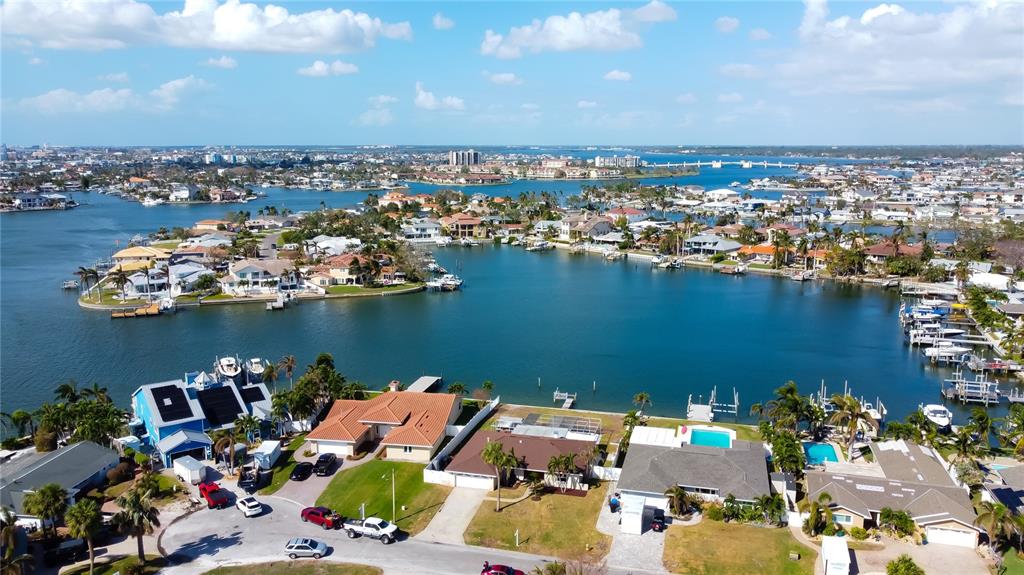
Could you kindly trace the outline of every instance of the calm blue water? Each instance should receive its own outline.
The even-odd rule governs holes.
[[[725,432],[695,429],[691,431],[690,443],[693,445],[707,446],[725,448],[730,448],[732,443],[730,434]]]
[[[181,376],[185,371],[209,367],[215,355],[234,354],[274,358],[293,353],[304,366],[322,351],[332,352],[342,372],[375,388],[430,372],[472,387],[491,379],[505,401],[550,404],[554,388],[579,392],[580,408],[624,411],[637,391],[649,391],[655,404],[646,410],[659,415],[681,415],[689,393],[706,396],[717,385],[721,396],[735,387],[740,393],[742,415],[751,403],[767,399],[773,389],[792,378],[809,394],[824,379],[832,392],[841,390],[845,379],[859,396],[879,397],[899,416],[936,397],[943,371],[932,368],[917,352],[905,348],[896,318],[899,302],[894,293],[856,286],[792,281],[756,276],[732,277],[696,270],[668,272],[625,261],[613,262],[560,252],[532,253],[509,247],[452,248],[436,253],[441,264],[466,278],[465,289],[459,293],[301,303],[283,313],[268,314],[259,306],[232,306],[185,310],[174,316],[112,322],[107,314],[79,309],[75,295],[58,287],[80,266],[109,255],[130,236],[219,216],[240,206],[161,206],[150,208],[99,194],[78,194],[85,205],[73,211],[0,214],[0,409],[34,408],[52,396],[53,387],[72,377],[82,384],[101,383],[124,406],[137,385]],[[243,207],[254,212],[264,204],[297,210],[356,205],[367,194],[269,189],[269,198]],[[693,183],[713,188],[713,177],[729,181],[757,171],[725,168],[693,178]],[[482,189],[512,195],[524,182]]]
[[[802,444],[808,465],[821,465],[825,462],[839,462],[833,445],[827,443],[803,442]]]

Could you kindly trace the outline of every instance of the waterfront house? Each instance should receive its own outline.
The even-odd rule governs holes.
[[[152,265],[166,263],[172,253],[167,250],[150,246],[133,246],[120,250],[113,255],[113,259],[115,266],[136,263],[141,263]],[[132,266],[135,270],[139,266]]]
[[[439,222],[452,238],[463,238],[486,237],[486,231],[481,224],[482,222],[480,218],[470,214],[464,213],[457,213],[449,216],[441,218]]]
[[[591,240],[595,238],[612,232],[613,228],[612,222],[606,217],[594,215],[586,218],[571,228],[570,233],[570,241],[587,240]]]
[[[411,218],[404,223],[401,227],[401,235],[407,241],[413,243],[434,243],[441,235],[441,225],[437,220],[426,218]]]
[[[213,232],[190,238],[185,240],[178,245],[178,249],[195,248],[227,248],[231,246],[233,233],[220,231],[222,232]]]
[[[367,400],[335,400],[323,422],[306,437],[316,453],[333,453],[343,456],[353,455],[379,441],[385,448],[385,458],[406,461],[429,462],[447,435],[448,427],[454,424],[462,410],[461,396],[453,394],[429,393],[391,390]]]
[[[595,444],[593,441],[516,434],[506,431],[477,431],[454,455],[444,470],[454,476],[454,486],[492,490],[497,487],[497,477],[493,466],[483,461],[481,454],[489,441],[501,443],[504,451],[514,453],[518,465],[508,473],[519,480],[525,479],[528,473],[542,476],[545,483],[550,486],[575,490],[585,490],[587,481],[590,476]],[[552,457],[563,457],[573,455],[574,469],[558,476],[547,471]]]
[[[318,235],[304,243],[305,252],[309,255],[317,256],[315,255],[334,256],[344,254],[353,250],[358,249],[362,246],[362,242],[359,238],[341,237],[336,237],[324,235]]]
[[[605,215],[614,221],[618,221],[620,217],[626,219],[628,223],[635,223],[644,219],[647,215],[646,213],[638,209],[630,207],[616,207],[607,211]]]
[[[907,511],[928,542],[973,548],[977,546],[980,529],[974,526],[975,514],[968,490],[957,485],[950,476],[940,456],[931,449],[903,440],[872,442],[870,448],[877,464],[861,471],[854,466],[847,465],[832,471],[827,465],[824,471],[811,470],[806,473],[807,497],[813,501],[823,493],[830,495],[834,521],[845,528],[874,526],[878,524],[880,511],[885,508]]]
[[[259,215],[254,218],[249,219],[244,223],[245,228],[251,231],[257,231],[287,228],[295,225],[299,219],[297,215]]]
[[[558,236],[560,231],[561,223],[555,220],[541,220],[534,223],[532,230],[533,235],[541,237]]]
[[[230,230],[234,227],[230,221],[217,219],[205,219],[197,221],[193,227],[195,230],[202,231],[207,231]]]
[[[3,464],[3,473],[0,479],[0,505],[11,510],[20,517],[32,517],[25,513],[23,505],[25,496],[47,484],[56,483],[67,491],[69,505],[74,503],[92,489],[103,485],[106,479],[106,472],[119,463],[119,455],[114,451],[90,441],[81,441],[47,453],[30,452]]]
[[[156,295],[166,295],[169,286],[167,274],[164,269],[149,268],[135,272],[128,277],[129,282],[125,287],[125,293],[129,298],[136,297],[144,297]]]
[[[865,248],[864,253],[866,257],[866,261],[875,264],[884,264],[887,260],[895,255],[917,257],[921,255],[923,247],[919,244],[907,245],[909,244],[899,244],[896,247],[891,240],[886,240],[877,244]]]
[[[196,283],[199,279],[205,276],[215,276],[214,272],[202,264],[189,260],[185,260],[180,263],[169,265],[167,270],[168,274],[167,280],[172,291],[179,294],[193,291]]]
[[[705,255],[712,255],[720,253],[729,253],[738,251],[742,245],[738,242],[720,237],[712,234],[700,234],[692,237],[685,240],[684,246],[688,252]]]
[[[222,289],[226,293],[238,295],[245,295],[253,293],[271,293],[279,291],[299,289],[299,281],[294,262],[286,259],[244,259],[239,261],[231,262],[227,274],[219,279]]]
[[[312,269],[314,275],[307,279],[321,287],[326,287],[332,285],[362,285],[366,278],[366,272],[362,270],[370,263],[370,257],[352,253],[329,257],[323,264]],[[353,265],[357,261],[361,268],[357,273],[353,273]]]

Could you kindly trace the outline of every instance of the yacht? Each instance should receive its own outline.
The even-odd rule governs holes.
[[[927,404],[919,407],[927,419],[936,425],[940,429],[946,429],[950,427],[952,423],[953,413],[941,404]]]
[[[65,280],[62,284],[62,289],[68,290],[72,289],[76,289],[80,286],[79,281],[75,280]]]
[[[426,287],[431,290],[438,291],[454,291],[459,289],[463,283],[463,280],[454,274],[445,274],[440,277],[426,282]]]
[[[651,260],[651,265],[657,267],[666,262],[666,258],[661,255],[655,255]]]
[[[243,366],[246,373],[246,379],[248,383],[257,383],[262,382],[263,374],[267,367],[271,365],[268,361],[262,358],[256,357],[245,361]]]
[[[451,246],[453,242],[452,238],[446,236],[442,236],[435,239],[435,244],[440,247],[446,247]]]
[[[164,199],[148,197],[142,200],[141,204],[146,207],[151,207],[160,205],[164,203]]]
[[[237,359],[233,357],[225,357],[223,358],[218,358],[215,363],[215,369],[217,374],[230,379],[235,380],[241,375],[241,367]]]
[[[527,246],[526,251],[534,252],[547,250],[554,249],[554,245],[544,240],[538,240],[528,247]]]
[[[469,238],[461,238],[459,241],[459,245],[463,247],[472,247],[480,245],[473,240]]]

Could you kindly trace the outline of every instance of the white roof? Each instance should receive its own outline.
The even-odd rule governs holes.
[[[823,536],[821,545],[823,558],[829,562],[836,562],[849,561],[849,551],[847,542],[844,537],[828,536]]]
[[[630,444],[635,445],[645,445],[665,447],[678,447],[681,443],[681,439],[677,437],[675,428],[666,428],[646,426],[638,426],[634,428],[630,438]]]
[[[280,447],[281,441],[263,441],[260,445],[251,452],[252,455],[263,453],[272,453]]]

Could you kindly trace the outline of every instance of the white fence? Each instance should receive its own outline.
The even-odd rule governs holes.
[[[465,424],[461,428],[443,448],[437,452],[425,470],[440,471],[446,458],[466,440],[471,435],[478,425],[492,413],[500,404],[500,396],[488,403]],[[426,473],[423,480],[430,482]],[[449,428],[454,428],[457,426],[449,426]],[[449,485],[454,483],[444,483]]]
[[[593,475],[598,479],[606,481],[616,481],[620,478],[621,472],[621,468],[597,466],[592,467]]]

